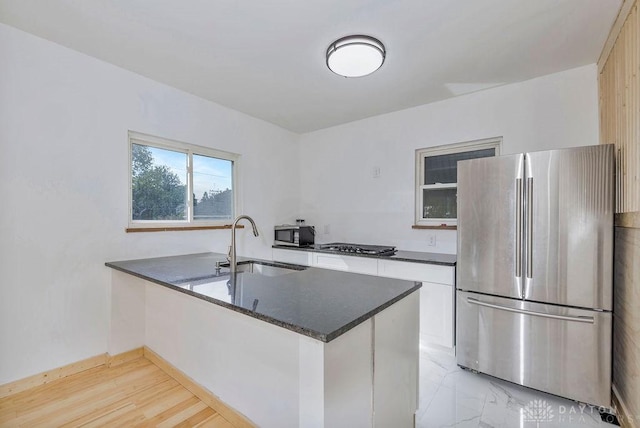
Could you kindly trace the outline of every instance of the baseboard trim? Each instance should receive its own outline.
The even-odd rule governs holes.
[[[628,408],[624,402],[620,397],[620,395],[615,385],[612,385],[612,389],[613,393],[612,399],[621,427],[626,428],[638,428],[636,421],[632,415]]]
[[[203,402],[212,408],[222,416],[235,427],[242,428],[250,428],[257,427],[250,420],[223,402],[219,398],[178,369],[145,345],[144,350],[144,357],[149,360],[191,392]]]
[[[107,358],[106,363],[107,367],[114,367],[136,359],[144,357],[144,348],[140,347],[135,349],[111,356],[107,354]]]
[[[46,384],[52,381],[66,377],[80,372],[106,364],[108,355],[105,353],[57,368],[50,370],[5,384],[0,386],[0,398],[4,398],[11,395],[30,389],[34,387]]]
[[[449,347],[441,345],[426,341],[425,339],[421,338],[419,345],[420,348],[423,349],[453,356],[455,356],[455,347]]]
[[[86,359],[2,385],[0,385],[0,399],[25,391],[38,386],[100,366],[114,367],[142,357],[146,358],[175,380],[222,416],[236,428],[250,428],[257,427],[249,419],[227,405],[212,393],[176,368],[153,351],[145,346],[111,356],[107,353],[94,356]]]
[[[108,367],[112,367],[143,357],[145,350],[141,347],[132,350],[111,356],[107,353],[102,354],[50,370],[9,383],[0,386],[0,399],[53,381],[59,379],[79,373],[83,371],[104,365]]]

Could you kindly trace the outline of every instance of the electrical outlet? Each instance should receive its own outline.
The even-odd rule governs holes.
[[[373,178],[379,178],[381,174],[381,170],[379,166],[374,166],[373,169]]]
[[[427,238],[427,245],[430,246],[436,246],[436,235],[434,234],[429,234]]]
[[[325,235],[331,234],[330,233],[330,226],[329,224],[325,224],[324,227],[324,231],[323,231]]]

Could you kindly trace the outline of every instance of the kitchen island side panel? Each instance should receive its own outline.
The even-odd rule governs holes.
[[[148,347],[260,427],[298,426],[303,427],[384,427],[389,418],[395,419],[397,427],[412,427],[417,404],[419,293],[412,293],[334,340],[325,343],[185,294],[146,282],[145,342]]]
[[[324,381],[323,387],[324,395],[324,427],[371,427],[374,410],[374,342],[375,320],[388,309],[354,328],[347,333],[328,343],[323,343],[324,367],[323,365]],[[300,426],[306,426],[313,421],[309,420]]]
[[[408,296],[377,315],[374,319],[375,326],[374,335],[375,350],[374,369],[374,427],[413,427],[415,414],[418,407],[419,350],[420,296],[422,289]]]
[[[145,295],[146,281],[118,271],[112,270],[111,275],[110,292],[109,331],[107,348],[109,355],[116,355],[145,346]]]
[[[299,402],[299,369],[298,334],[163,287],[148,282],[146,289],[146,345],[174,366],[259,426],[269,427],[284,426],[298,426]]]

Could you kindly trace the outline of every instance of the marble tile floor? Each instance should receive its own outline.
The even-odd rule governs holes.
[[[463,370],[456,365],[454,356],[438,350],[422,348],[420,358],[420,401],[416,419],[416,427],[423,428],[456,427],[500,428],[543,428],[588,427],[614,428],[616,426],[602,421],[597,409],[551,395],[526,388],[488,376]]]

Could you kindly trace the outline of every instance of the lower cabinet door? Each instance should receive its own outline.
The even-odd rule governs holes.
[[[436,345],[440,347],[453,348],[454,344],[454,290],[453,286],[429,282],[423,282],[420,291],[420,340],[425,345]]]

